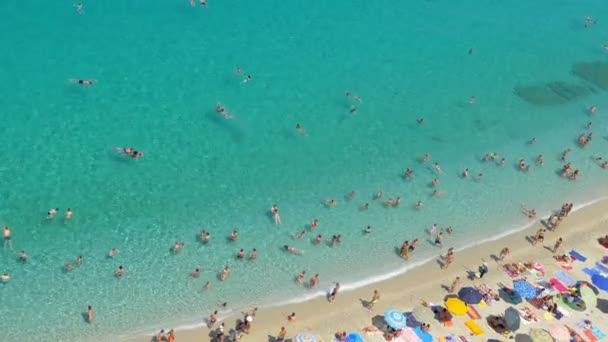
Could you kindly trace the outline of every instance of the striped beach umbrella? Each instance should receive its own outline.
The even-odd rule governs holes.
[[[297,334],[292,338],[293,342],[317,342],[317,340],[315,336],[307,332],[301,332]]]
[[[543,329],[530,329],[529,335],[533,342],[552,342],[556,341],[554,339],[549,332]]]
[[[390,309],[384,312],[384,319],[388,326],[396,330],[402,329],[402,328],[406,327],[406,322],[407,324],[406,318],[402,312],[398,310],[392,309]]]

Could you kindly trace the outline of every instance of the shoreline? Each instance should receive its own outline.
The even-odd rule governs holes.
[[[484,257],[490,265],[490,274],[484,278],[488,284],[496,277],[509,280],[491,259],[492,254],[497,254],[502,247],[507,246],[511,247],[511,255],[507,260],[522,261],[532,261],[516,259],[515,256],[527,256],[548,266],[555,266],[550,253],[539,247],[534,248],[525,239],[541,224],[540,220],[548,216],[547,214],[520,227],[500,233],[493,237],[471,243],[455,249],[458,257],[449,270],[442,270],[433,264],[439,257],[435,256],[414,262],[410,265],[391,273],[386,273],[343,286],[335,302],[340,305],[326,303],[325,297],[328,290],[319,291],[303,299],[298,298],[267,306],[260,306],[251,333],[244,336],[243,341],[266,339],[271,335],[276,334],[281,326],[287,326],[290,335],[303,330],[310,330],[320,337],[327,337],[339,330],[345,330],[345,326],[349,326],[351,331],[358,331],[364,326],[371,325],[371,320],[360,321],[355,325],[345,323],[345,318],[358,315],[351,312],[370,315],[367,309],[362,309],[361,302],[371,296],[374,289],[378,289],[383,297],[376,307],[374,314],[382,314],[383,310],[390,307],[411,308],[419,305],[419,300],[414,298],[423,286],[427,288],[428,296],[440,294],[442,299],[446,293],[440,286],[429,288],[433,285],[448,285],[457,274],[456,269],[475,269]],[[572,249],[575,245],[588,243],[589,241],[575,241],[575,235],[580,234],[581,230],[594,234],[602,231],[601,222],[608,219],[608,197],[600,197],[577,206],[556,231],[548,231],[547,238],[549,245],[558,235],[564,238],[565,242],[563,249]],[[176,327],[178,341],[200,341],[202,335],[205,341],[210,332],[206,325],[206,316],[200,322]],[[154,331],[120,336],[121,340],[133,342],[149,342]],[[235,309],[219,321],[226,323],[226,327],[233,327],[237,319],[242,315]],[[287,323],[286,316],[292,312],[296,312],[298,316],[298,324]],[[416,280],[436,277],[439,271],[441,276],[422,283]],[[464,280],[461,285],[473,283],[469,280]],[[427,300],[436,301],[441,298],[425,298]],[[401,287],[401,283],[411,285]],[[515,249],[518,244],[522,248]],[[260,338],[262,330],[265,334]]]

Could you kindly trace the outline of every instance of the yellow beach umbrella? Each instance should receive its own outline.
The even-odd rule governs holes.
[[[445,306],[447,310],[453,314],[459,316],[463,316],[467,314],[468,308],[465,302],[464,302],[458,298],[452,297],[453,298],[448,298],[445,302]]]

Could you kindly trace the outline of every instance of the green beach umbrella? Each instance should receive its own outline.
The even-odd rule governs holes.
[[[543,329],[530,329],[530,331],[529,335],[533,342],[552,342],[556,341],[554,339],[549,332]]]
[[[581,297],[587,306],[587,308],[595,308],[597,304],[597,298],[595,294],[592,289],[588,286],[582,286],[579,288],[579,292]]]

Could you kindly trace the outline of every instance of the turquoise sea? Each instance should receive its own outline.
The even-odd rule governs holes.
[[[164,328],[199,325],[220,302],[229,302],[225,315],[249,305],[263,306],[318,296],[336,280],[351,288],[408,268],[439,253],[427,240],[426,230],[435,223],[456,228],[444,245],[460,247],[489,239],[530,223],[520,212],[522,202],[544,214],[568,201],[579,205],[608,195],[608,169],[599,168],[593,156],[608,158],[608,51],[601,47],[608,42],[607,2],[602,0],[472,1],[421,0],[404,2],[341,0],[316,2],[208,0],[208,8],[191,7],[187,1],[86,1],[81,15],[69,1],[20,2],[0,1],[0,111],[3,146],[0,150],[0,223],[12,227],[12,248],[0,249],[0,272],[9,272],[12,280],[0,286],[0,324],[4,339],[19,341],[115,341],[123,337]],[[572,148],[568,161],[582,173],[575,182],[559,177],[561,151]],[[416,236],[423,242],[408,263],[397,257],[394,248]],[[321,284],[315,291],[302,288],[293,279],[301,271],[320,274]],[[114,146],[132,146],[146,154],[135,161],[113,153]],[[313,245],[314,234],[343,236],[340,246]],[[400,208],[387,208],[371,198],[381,189],[385,198],[403,198]],[[290,237],[316,218],[321,221],[316,231],[297,241]],[[258,250],[257,262],[235,260],[238,249]],[[482,156],[493,151],[506,158],[505,166],[481,162]],[[280,208],[283,223],[276,227],[268,211],[275,202]],[[593,132],[593,140],[583,149],[575,144],[579,134]],[[67,273],[62,266],[82,254],[84,264]],[[195,238],[202,227],[212,233],[211,241],[205,246]],[[227,121],[214,111],[219,101],[235,118]],[[90,88],[68,82],[74,77],[98,80]],[[459,177],[465,168],[484,175],[480,181]],[[83,320],[87,305],[93,305],[96,315],[93,325]],[[443,197],[434,199],[430,182],[437,176]],[[218,272],[228,264],[233,273],[225,283],[218,280]],[[287,243],[304,251],[303,255],[289,255],[281,249]],[[532,165],[527,174],[516,169],[519,158]],[[169,250],[178,239],[186,245],[176,256]],[[52,206],[61,209],[55,220],[44,219]],[[121,264],[128,272],[118,280],[112,273]],[[406,167],[416,172],[410,182],[401,178]],[[363,99],[362,104],[344,96],[346,89]],[[17,261],[20,249],[29,253],[28,263]],[[197,265],[204,269],[198,280],[189,275]],[[234,228],[241,234],[235,243],[226,239]],[[62,216],[68,206],[75,214],[68,223]],[[323,199],[337,199],[337,207],[326,208]],[[445,173],[437,175],[431,163],[439,162]],[[112,259],[106,255],[114,246],[121,252]],[[535,165],[536,155],[544,154],[544,166]],[[294,129],[298,122],[307,131],[304,137]],[[354,189],[358,193],[351,202],[344,196]],[[374,229],[368,236],[361,232],[368,224]],[[417,200],[425,204],[421,211],[413,208]],[[426,164],[420,160],[426,152],[432,157]],[[358,210],[367,201],[370,210]],[[587,109],[597,105],[595,116]]]

